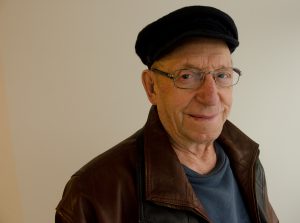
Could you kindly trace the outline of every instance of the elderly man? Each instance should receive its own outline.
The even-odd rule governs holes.
[[[62,199],[57,208],[56,223],[132,223],[136,222],[169,223],[198,223],[202,222],[223,223],[244,223],[249,222],[262,223],[266,222],[270,223],[279,222],[268,200],[264,171],[258,157],[259,153],[258,145],[227,120],[232,104],[232,87],[238,83],[241,72],[232,65],[231,54],[239,44],[237,30],[233,20],[225,13],[212,7],[190,6],[175,11],[146,26],[139,34],[136,43],[136,52],[148,69],[143,71],[142,80],[147,95],[152,105],[146,125],[135,134],[94,159],[72,176],[65,189]]]

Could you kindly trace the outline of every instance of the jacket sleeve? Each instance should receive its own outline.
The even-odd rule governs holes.
[[[55,218],[55,223],[92,223],[96,222],[96,218],[93,206],[91,200],[81,187],[77,176],[73,176],[67,184],[64,190],[63,196],[56,209]]]
[[[264,170],[260,160],[258,160],[256,164],[256,193],[257,201],[259,209],[260,217],[262,223],[279,223],[279,221],[272,207],[268,198],[266,180]]]

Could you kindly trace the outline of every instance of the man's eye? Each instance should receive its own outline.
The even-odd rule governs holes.
[[[195,75],[194,74],[192,71],[188,70],[180,70],[177,74],[178,79],[182,80],[180,81],[184,81],[188,80],[193,79]]]
[[[216,77],[220,79],[226,79],[231,77],[230,73],[223,72],[221,73],[217,73]]]
[[[185,80],[188,79],[192,78],[192,74],[185,73],[181,75],[180,74],[180,78]]]

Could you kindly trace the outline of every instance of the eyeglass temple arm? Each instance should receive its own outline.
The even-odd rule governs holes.
[[[242,76],[242,71],[240,69],[236,68],[231,68],[240,76]]]
[[[160,70],[155,68],[152,68],[151,71],[155,72],[166,77],[171,78],[169,79],[174,79],[174,76],[171,74]]]

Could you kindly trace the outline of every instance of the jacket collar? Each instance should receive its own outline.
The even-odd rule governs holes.
[[[168,207],[189,209],[199,214],[206,219],[208,218],[202,205],[198,200],[186,176],[182,166],[175,152],[172,148],[168,139],[168,134],[164,129],[159,119],[156,107],[152,105],[147,122],[144,129],[144,145],[145,167],[145,199]],[[247,195],[250,190],[249,185],[253,185],[253,169],[248,166],[253,167],[258,155],[258,145],[250,139],[231,123],[227,120],[218,141],[223,147],[233,166],[234,173],[240,186],[243,188],[242,193]],[[246,197],[247,200],[252,198]],[[252,190],[251,194],[255,193]]]
[[[250,216],[252,217],[253,221],[258,222],[259,217],[258,208],[255,191],[255,166],[257,162],[259,154],[258,144],[251,139],[230,122],[226,121],[223,127],[222,132],[218,139],[222,146],[230,161],[230,164],[236,180],[239,186],[241,192],[244,198],[245,203],[248,208]]]

